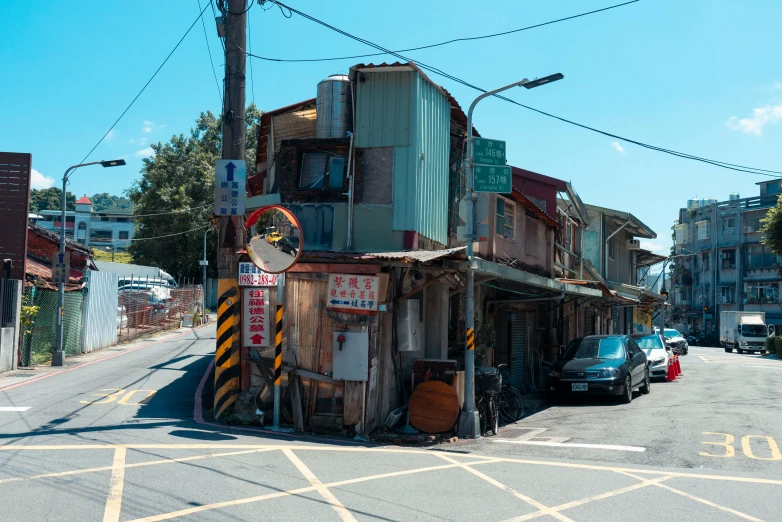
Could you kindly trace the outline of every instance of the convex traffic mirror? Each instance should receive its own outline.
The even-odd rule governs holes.
[[[274,274],[287,271],[297,262],[303,248],[303,241],[300,223],[293,213],[281,206],[273,205],[255,210],[247,219],[245,224],[247,231],[247,252],[253,263],[265,272]]]

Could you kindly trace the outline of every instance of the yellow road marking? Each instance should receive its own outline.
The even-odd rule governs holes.
[[[494,479],[483,473],[470,467],[470,465],[459,462],[443,454],[437,454],[437,456],[449,462],[458,464],[459,467],[486,481],[504,491],[509,493],[538,509],[541,514],[545,514],[564,522],[573,522],[571,519],[557,512],[537,501]]]
[[[124,484],[124,476],[126,453],[126,448],[122,447],[116,447],[112,467],[112,472],[110,480],[110,488],[104,512],[103,522],[118,522],[120,517],[121,506]]]
[[[315,491],[315,485],[292,490],[235,500],[221,502],[195,507],[136,520],[129,522],[157,522],[196,513],[238,505],[246,504],[265,500]],[[366,477],[345,480],[324,484],[325,488],[332,488],[374,480],[389,478],[424,472],[455,468],[457,464],[442,465],[388,473]],[[471,465],[483,463],[497,462],[496,458],[472,463]]]
[[[270,451],[277,448],[265,448],[261,449],[256,449],[212,454],[168,459],[157,460],[124,465],[124,469],[157,465],[186,462],[205,459],[212,458]],[[50,478],[96,472],[105,471],[114,469],[114,466],[105,466],[101,467],[89,468],[43,474],[25,477],[19,477],[4,479],[0,479],[0,484],[12,482]]]
[[[735,515],[742,518],[755,522],[764,522],[763,520],[722,505],[717,504],[702,498],[671,487],[667,485],[659,483],[655,483],[654,486],[665,489],[671,492],[679,495],[715,508]],[[642,478],[630,473],[622,473],[638,480],[642,480]]]
[[[665,476],[654,479],[644,479],[638,478],[641,482],[619,489],[588,497],[549,508],[552,511],[561,511],[583,505],[592,502],[608,498],[647,487],[672,478],[669,476]],[[505,522],[521,522],[549,514],[544,511],[539,511],[504,521]]]
[[[114,393],[108,394],[91,394],[91,396],[102,397],[107,400],[93,401],[80,401],[80,403],[87,404],[105,404],[110,403],[114,401],[126,391],[123,389],[101,389],[101,391],[106,391],[115,390]]]
[[[705,356],[699,355],[698,357],[703,361],[706,363],[711,363]]]
[[[735,439],[733,435],[719,432],[702,432],[702,435],[722,435],[726,438],[724,442],[701,442],[701,444],[710,445],[721,446],[725,448],[725,455],[717,455],[705,452],[698,452],[702,456],[706,456],[718,458],[730,458],[735,456],[735,450],[732,445]]]
[[[316,490],[336,512],[343,522],[358,522],[355,518],[336,497],[332,492],[328,490],[309,468],[289,449],[283,449],[282,451],[286,456],[310,483],[317,488]]]
[[[147,404],[157,392],[156,390],[137,389],[139,390],[132,390],[126,393],[122,398],[118,400],[118,404],[126,405],[131,406],[138,406]],[[143,392],[148,393],[146,397],[140,401],[135,403],[128,403],[128,401],[136,392]]]
[[[776,442],[772,437],[757,435],[746,435],[742,437],[742,448],[746,457],[758,460],[762,460],[771,461],[782,460],[782,454]],[[750,445],[750,441],[752,438],[765,439],[768,445],[771,455],[769,458],[755,456]]]

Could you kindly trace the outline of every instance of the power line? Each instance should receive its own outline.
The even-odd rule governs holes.
[[[207,224],[200,227],[185,231],[181,232],[158,236],[146,238],[132,238],[128,241],[143,241],[157,239],[170,237],[174,236],[181,235],[200,230],[202,230],[212,225],[211,224]]]
[[[170,58],[203,15],[208,6],[207,4],[200,13],[177,43],[157,69],[135,97],[106,132],[98,141],[95,145],[79,163],[84,163],[87,159],[101,143],[133,105],[160,71]]]
[[[641,1],[639,0],[632,0],[627,2],[610,6],[603,8],[545,22],[525,27],[507,31],[478,36],[453,39],[437,43],[393,51],[395,53],[414,51],[428,49],[460,42],[492,38],[516,33],[536,28],[593,14],[625,6],[634,3]],[[281,62],[319,62],[361,58],[377,56],[381,56],[390,53],[386,52],[380,52],[378,53],[362,54],[350,56],[308,59],[286,59],[256,56],[257,58],[268,61]],[[278,2],[274,2],[282,9],[283,5]],[[292,10],[298,14],[299,12]]]
[[[195,207],[190,207],[169,211],[157,213],[133,214],[132,213],[133,217],[151,217],[179,213],[186,213],[195,211],[210,207],[212,205],[211,203],[206,205]]]
[[[217,90],[218,90],[218,95],[220,99],[220,107],[224,106],[223,105],[222,91],[221,91],[215,69],[207,32],[203,16],[199,16],[201,21],[204,33],[206,44],[208,52],[210,64],[212,69]],[[200,11],[201,9],[200,0],[197,0]]]
[[[730,170],[765,176],[775,177],[782,176],[782,171],[777,171],[744,166],[701,157],[656,146],[597,129],[520,103],[501,95],[496,94],[492,96],[513,104],[535,112],[587,130],[630,143],[649,149],[690,160],[702,162]],[[307,19],[354,40],[365,44],[405,61],[412,62],[423,69],[451,80],[481,92],[488,92],[479,87],[437,68],[412,59],[367,40],[348,33],[325,22],[288,6],[278,1],[274,0],[275,3]]]

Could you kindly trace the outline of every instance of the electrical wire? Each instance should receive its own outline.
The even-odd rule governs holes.
[[[230,14],[236,16],[241,16],[249,12],[249,10],[254,6],[254,0],[250,0],[249,5],[244,11],[240,12],[234,12],[230,11],[226,5],[224,0],[218,0],[218,8],[222,13],[226,14]]]
[[[776,177],[782,176],[782,171],[777,171],[744,166],[701,157],[649,144],[597,129],[520,103],[498,94],[492,96],[513,104],[557,120],[597,133],[652,150],[683,158],[705,163],[730,170],[765,176]],[[386,54],[390,54],[402,60],[415,63],[418,67],[478,91],[486,93],[486,90],[430,65],[412,59],[367,40],[348,33],[325,22],[288,6],[276,0],[270,0],[298,15],[354,40],[382,51]]]
[[[185,231],[181,232],[158,236],[146,238],[132,238],[128,241],[143,241],[164,238],[185,234],[203,229],[211,226],[211,224],[207,224],[200,227]]]
[[[214,204],[210,204],[205,205],[196,207],[189,207],[181,209],[163,212],[158,213],[154,213],[132,214],[133,217],[152,217],[156,216],[172,214],[181,213],[187,213],[206,208],[210,207]]]
[[[192,23],[187,30],[146,83],[139,92],[106,132],[98,141],[79,163],[84,163],[93,152],[99,146],[134,104],[165,65],[202,16],[208,6],[201,11],[196,19]]]
[[[208,37],[208,36],[203,16],[200,17],[204,33],[207,48],[209,57],[210,64],[212,69],[214,78],[220,101],[220,106],[222,109],[223,103],[223,95],[219,85],[219,82],[217,77]],[[200,11],[201,9],[200,0],[197,0]],[[211,4],[212,0],[209,0]]]
[[[610,6],[603,8],[545,22],[517,29],[496,33],[471,37],[458,38],[432,44],[398,50],[393,52],[398,53],[428,49],[460,42],[492,38],[516,33],[536,28],[593,14],[625,6],[634,3],[641,1],[639,0],[632,0],[627,2]],[[349,56],[308,59],[287,59],[264,57],[257,56],[259,59],[277,62],[319,62],[361,58],[377,56],[381,56],[390,53],[384,52],[363,54]],[[277,2],[272,2],[277,4],[282,11],[282,6]]]

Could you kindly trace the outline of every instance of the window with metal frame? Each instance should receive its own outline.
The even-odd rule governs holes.
[[[500,235],[510,240],[515,240],[515,203],[512,201],[499,196],[497,196],[496,203],[496,211],[495,230],[496,234]]]
[[[340,190],[344,189],[345,181],[345,158],[341,156],[325,151],[302,152],[301,167],[298,186],[299,190]]]

